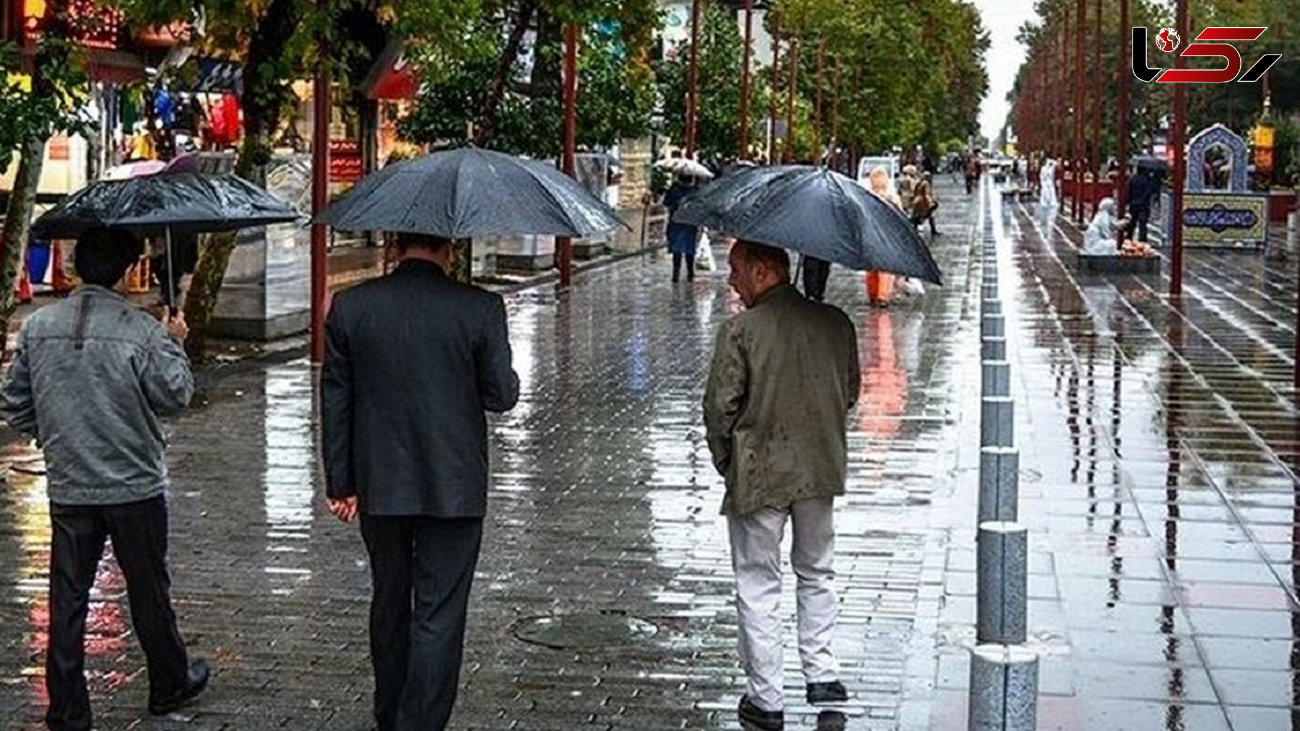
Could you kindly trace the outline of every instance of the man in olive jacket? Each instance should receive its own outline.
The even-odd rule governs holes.
[[[831,645],[837,602],[833,589],[833,498],[845,492],[847,411],[856,403],[860,382],[856,331],[850,319],[839,309],[803,298],[789,282],[789,258],[783,250],[741,241],[729,252],[730,282],[748,309],[723,324],[719,331],[704,402],[708,444],[716,467],[727,482],[722,512],[727,515],[734,568],[737,577],[740,653],[749,682],[739,708],[741,719],[761,729],[783,728],[780,547],[787,518],[791,519],[793,532],[792,564],[797,578],[799,646],[809,703],[846,701]]]
[[[375,715],[380,731],[436,731],[446,726],[457,694],[469,593],[478,555],[487,500],[488,458],[486,411],[503,412],[516,405],[520,385],[512,366],[503,298],[448,277],[453,248],[448,240],[406,235],[398,240],[402,261],[393,273],[335,296],[326,325],[327,350],[321,384],[324,460],[330,511],[346,522],[361,517],[361,532],[370,557],[373,591],[370,620],[372,662],[375,674]]]

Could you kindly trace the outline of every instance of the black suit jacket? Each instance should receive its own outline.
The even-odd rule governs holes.
[[[433,263],[406,260],[391,274],[335,295],[326,324],[326,358],[321,382],[324,460],[328,495],[333,499],[357,495],[362,513],[455,518],[484,516],[488,479],[487,411],[500,412],[511,409],[518,399],[519,381],[512,368],[504,303],[500,296],[450,279]]]

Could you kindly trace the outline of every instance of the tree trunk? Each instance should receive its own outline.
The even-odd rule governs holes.
[[[538,6],[537,0],[525,0],[520,6],[488,91],[475,135],[475,145],[485,147],[490,143],[495,132],[496,118],[510,78],[510,73],[519,55],[525,34]]]
[[[272,0],[252,37],[243,70],[244,88],[241,99],[244,123],[244,138],[235,166],[235,174],[263,185],[264,166],[269,160],[269,140],[279,124],[284,97],[291,92],[277,81],[264,79],[262,67],[281,58],[300,20],[294,0]],[[185,302],[184,314],[191,331],[185,347],[192,358],[201,359],[205,349],[212,316],[236,240],[236,234],[232,232],[208,237],[208,243],[202,248]]]
[[[0,234],[0,326],[0,334],[5,338],[0,344],[0,355],[7,356],[7,337],[10,321],[17,306],[14,291],[23,257],[28,236],[44,159],[44,154],[47,137],[29,139],[20,152],[19,165],[5,214],[3,230]]]

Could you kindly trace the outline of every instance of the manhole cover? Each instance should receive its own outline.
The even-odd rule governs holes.
[[[612,613],[586,613],[541,617],[524,620],[516,624],[513,630],[514,636],[522,641],[555,649],[589,649],[627,646],[647,640],[657,634],[658,628],[653,623],[624,614]]]

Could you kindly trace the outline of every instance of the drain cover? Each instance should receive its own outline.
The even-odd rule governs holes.
[[[555,649],[590,649],[620,647],[636,644],[657,635],[658,629],[653,623],[621,613],[611,612],[607,613],[579,613],[532,618],[523,620],[515,625],[513,633],[518,640]]]

